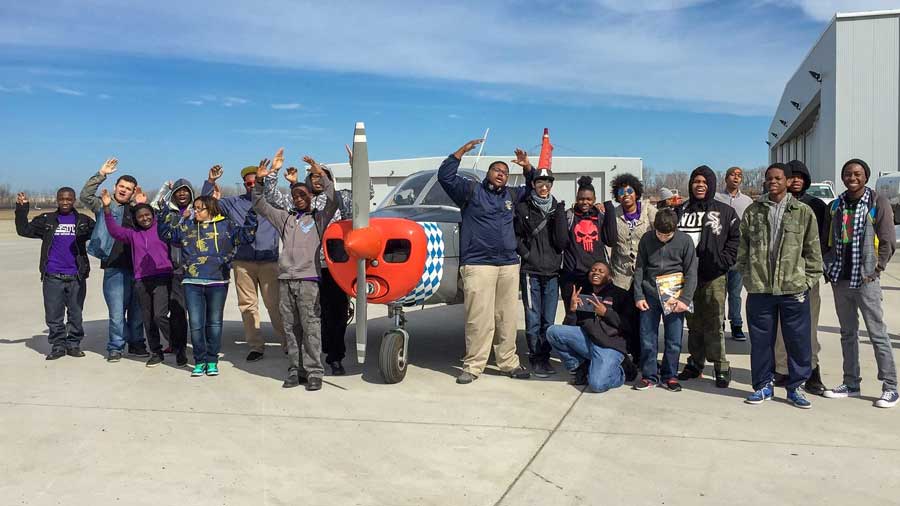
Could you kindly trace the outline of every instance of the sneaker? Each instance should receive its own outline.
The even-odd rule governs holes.
[[[199,363],[194,366],[194,367],[191,373],[192,378],[193,377],[198,377],[203,376],[206,372],[207,367],[205,363]]]
[[[468,384],[473,382],[478,377],[464,370],[456,379],[456,384]]]
[[[750,404],[761,404],[766,401],[771,400],[774,396],[774,387],[771,383],[756,391],[745,399],[745,403]]]
[[[183,350],[176,353],[176,363],[178,367],[183,367],[187,365],[188,364],[188,360],[186,354],[184,350]]]
[[[787,396],[787,400],[794,406],[798,408],[805,409],[810,409],[812,406],[800,388],[796,388],[798,389],[788,390]]]
[[[886,390],[888,391],[883,391],[882,395],[879,399],[875,401],[874,406],[880,408],[891,408],[895,406],[900,398],[900,394],[895,390]]]
[[[543,360],[539,360],[532,363],[532,372],[535,377],[542,378],[548,378],[556,372],[549,363],[549,361]]]
[[[525,367],[520,365],[519,367],[510,371],[503,373],[513,379],[529,379],[531,375],[529,371]]]
[[[300,376],[298,372],[291,372],[288,377],[284,382],[282,386],[284,388],[293,388],[298,386],[307,382],[307,378]]]
[[[861,395],[859,387],[854,388],[850,387],[845,384],[842,384],[832,389],[824,391],[823,396],[827,398],[836,398],[859,397]]]
[[[342,376],[346,374],[345,369],[340,361],[333,361],[328,363],[331,368],[332,375],[337,376]]]
[[[67,353],[65,347],[53,347],[50,352],[46,355],[45,360],[56,360],[62,357],[66,356]]]
[[[696,378],[702,378],[702,371],[690,363],[685,365],[682,371],[677,376],[677,380],[685,381]]]
[[[733,340],[738,341],[747,341],[747,338],[742,329],[742,326],[732,326],[732,331],[731,335]]]
[[[217,365],[217,363],[207,363],[206,366],[206,375],[209,376],[218,376],[219,372]]]
[[[642,378],[634,384],[633,388],[636,390],[641,390],[641,391],[656,387],[656,383],[646,378]]]
[[[715,386],[719,388],[728,388],[730,384],[731,378],[731,374],[730,369],[725,371],[715,371]]]
[[[163,354],[159,354],[157,355],[153,355],[146,363],[146,367],[154,367],[164,362],[164,356]]]
[[[80,358],[85,357],[85,353],[78,347],[77,346],[66,349],[66,354],[71,357],[73,357]]]
[[[573,371],[572,370],[573,377],[568,383],[575,386],[580,386],[587,385],[588,381],[588,375],[590,363],[589,361],[585,360]]]
[[[305,388],[308,391],[317,391],[322,389],[323,382],[321,377],[310,377],[306,380],[308,381]]]
[[[826,389],[825,385],[822,383],[819,366],[818,366],[813,370],[811,375],[804,385],[804,390],[808,393],[821,396],[825,393]]]
[[[254,351],[252,351],[247,355],[246,360],[248,362],[254,362],[263,359],[264,355],[262,352]]]
[[[788,375],[783,374],[775,372],[773,376],[773,386],[778,387],[785,387],[788,379]]]
[[[676,378],[671,378],[665,382],[665,387],[670,391],[675,392],[679,392],[682,390],[682,386],[678,382]]]
[[[128,354],[132,356],[141,357],[149,357],[150,354],[145,345],[128,345]]]
[[[122,353],[118,351],[110,351],[107,356],[107,362],[111,363],[118,362],[120,361],[122,357]]]

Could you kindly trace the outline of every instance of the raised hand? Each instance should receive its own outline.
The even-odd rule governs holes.
[[[271,168],[271,172],[278,172],[282,168],[284,160],[284,149],[282,146],[276,153],[273,158]]]
[[[307,155],[303,156],[303,161],[309,165],[310,165],[310,172],[322,170],[319,164],[311,157]]]
[[[118,160],[114,157],[105,161],[105,162],[99,171],[102,175],[106,176],[115,172],[117,169]]]
[[[103,189],[101,192],[101,199],[103,206],[108,208],[111,205],[112,201],[112,197],[107,189]]]
[[[285,179],[291,184],[297,183],[298,179],[298,169],[292,166],[287,169],[284,175]]]
[[[219,179],[223,174],[223,168],[219,165],[215,165],[210,168],[208,175],[208,181],[211,183],[215,183],[215,181]]]
[[[271,163],[269,159],[262,159],[259,163],[256,174],[257,178],[264,178],[272,172],[270,168],[270,163]]]
[[[26,194],[23,192],[19,192],[17,193],[16,204],[19,205],[24,205],[28,204],[28,200]]]
[[[516,158],[510,161],[513,163],[521,167],[526,169],[531,168],[531,164],[528,158],[527,152],[519,148],[515,148],[515,154]]]
[[[483,142],[485,140],[482,138],[480,139],[474,139],[468,142],[459,148],[454,154],[457,158],[461,159],[464,154],[470,151]]]
[[[135,203],[140,204],[145,204],[148,200],[148,196],[145,194],[140,186],[137,186],[135,189],[133,199]]]
[[[570,301],[570,312],[575,312],[581,304],[579,295],[580,296],[582,289],[581,287],[577,287],[573,292],[572,297]]]
[[[353,159],[353,156],[351,147],[347,144],[345,144],[345,149],[347,153],[349,162],[352,166]]]

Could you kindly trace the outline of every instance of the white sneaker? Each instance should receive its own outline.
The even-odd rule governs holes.
[[[883,392],[881,397],[875,401],[874,406],[881,408],[891,408],[897,405],[900,395],[897,391],[888,390]]]

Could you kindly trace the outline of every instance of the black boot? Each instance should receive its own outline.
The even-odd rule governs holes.
[[[623,360],[621,364],[625,375],[626,382],[632,383],[637,377],[638,371],[637,367],[630,357],[626,355]]]
[[[682,372],[677,375],[677,379],[682,381],[686,381],[692,379],[702,377],[702,371],[695,366],[689,362],[683,367]]]
[[[715,370],[715,383],[716,387],[721,388],[726,388],[730,385],[731,377],[730,368],[729,370],[723,371]]]
[[[811,375],[805,384],[805,391],[811,394],[816,395],[823,395],[826,389],[825,385],[822,383],[819,366],[818,366],[813,370]]]
[[[587,385],[588,381],[588,373],[590,365],[590,361],[584,360],[574,371],[572,371],[573,377],[568,383],[572,385],[579,386]]]

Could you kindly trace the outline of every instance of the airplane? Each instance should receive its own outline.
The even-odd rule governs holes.
[[[404,380],[408,367],[409,334],[405,328],[404,308],[437,304],[459,304],[464,301],[459,274],[459,231],[462,213],[437,180],[437,169],[425,170],[410,175],[394,188],[370,216],[367,197],[369,193],[368,151],[365,124],[360,122],[355,126],[351,160],[351,186],[353,198],[353,219],[332,223],[323,234],[324,257],[332,276],[345,293],[356,298],[356,349],[359,362],[365,363],[367,332],[366,303],[386,304],[393,326],[383,334],[378,356],[378,366],[384,381],[390,385]],[[550,168],[552,150],[548,130],[544,129],[539,168]],[[479,184],[486,175],[474,168],[459,170],[458,174]],[[364,290],[357,290],[360,278],[366,281]]]

